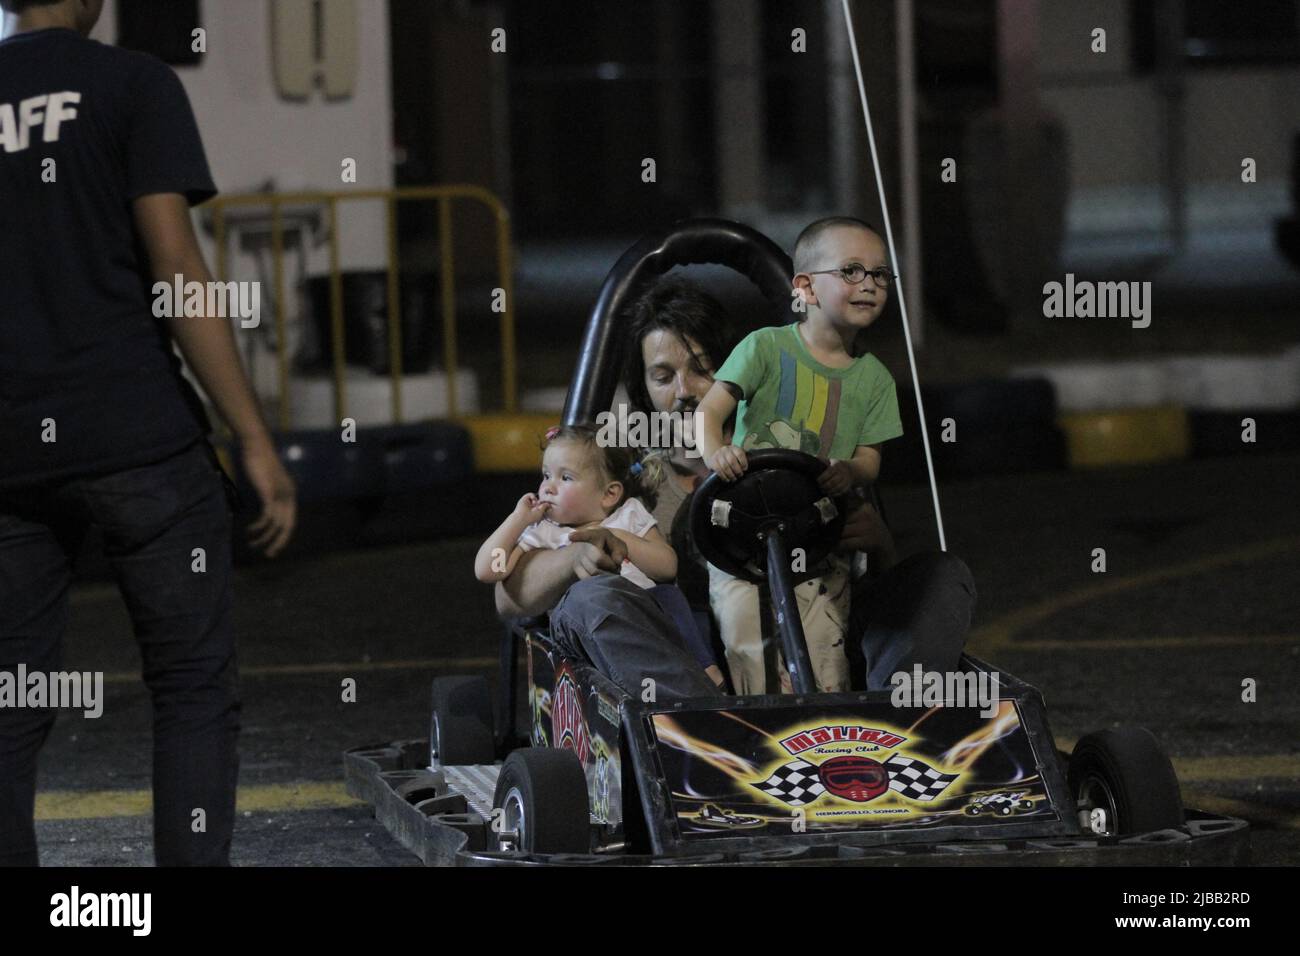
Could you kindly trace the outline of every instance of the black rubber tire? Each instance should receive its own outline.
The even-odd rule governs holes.
[[[503,809],[511,791],[517,789],[524,813],[525,824],[519,849],[528,853],[586,854],[590,852],[590,813],[586,778],[581,762],[572,750],[548,748],[525,748],[512,752],[506,759],[498,777],[493,803],[494,808]]]
[[[958,424],[957,442],[949,444],[938,440],[942,430],[937,426],[930,429],[931,447],[937,474],[941,477],[977,477],[989,474],[1006,474],[1065,470],[1068,459],[1068,447],[1065,435],[1054,423],[1039,422],[1010,427],[976,425],[965,428]],[[883,467],[882,478],[891,481],[927,481],[923,444],[918,429],[914,428],[897,441],[892,455]]]
[[[1124,836],[1178,827],[1184,823],[1183,806],[1178,782],[1171,761],[1152,733],[1142,727],[1124,726],[1087,735],[1076,744],[1070,759],[1067,773],[1070,792],[1077,802],[1084,783],[1090,775],[1095,775],[1105,782],[1113,797],[1116,820],[1111,826],[1111,832]]]
[[[432,708],[449,715],[474,717],[491,729],[494,724],[492,697],[487,679],[480,675],[446,676],[434,678],[431,690],[431,702]]]
[[[1000,807],[999,806],[998,811],[999,815],[1008,816],[1012,814],[1014,807],[1010,805],[1004,805]]]
[[[495,763],[495,747],[491,730],[476,718],[435,712],[431,720],[430,737],[430,764],[437,767],[450,766],[485,766]]]
[[[928,420],[938,423],[948,417],[965,424],[978,428],[1007,428],[1044,423],[1054,424],[1058,412],[1055,391],[1051,382],[1044,378],[1016,377],[1004,379],[989,379],[952,385],[923,386],[922,394]],[[914,391],[909,387],[900,402],[906,401],[912,405],[912,421],[916,421]]]
[[[430,743],[430,763],[435,766],[484,765],[493,763],[495,759],[491,692],[484,677],[476,676],[437,677],[433,680],[431,694]]]
[[[304,429],[278,433],[275,438],[277,453],[286,470],[294,480],[299,505],[321,502],[334,502],[384,495],[385,475],[382,444],[365,429],[359,429],[353,442],[340,443],[337,429]],[[254,502],[260,500],[249,482],[240,457],[238,461],[239,490],[245,501]]]
[[[462,426],[435,422],[424,422],[415,424],[381,426],[369,430],[384,447],[385,487],[388,495],[410,492],[427,494],[429,489],[473,478],[473,456],[470,435]]]

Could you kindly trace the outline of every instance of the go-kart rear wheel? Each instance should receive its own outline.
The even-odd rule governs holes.
[[[587,783],[582,763],[572,750],[547,748],[525,748],[512,752],[505,761],[497,781],[493,802],[494,816],[492,827],[501,849],[533,853],[568,853],[585,854],[590,852],[590,820]]]
[[[1082,826],[1098,835],[1123,836],[1182,826],[1184,819],[1180,790],[1171,762],[1151,732],[1141,727],[1127,726],[1086,735],[1075,747],[1068,766],[1068,784],[1076,800]]]
[[[492,764],[495,759],[491,697],[486,680],[480,676],[436,677],[432,683],[430,733],[430,766],[435,769],[444,766]]]

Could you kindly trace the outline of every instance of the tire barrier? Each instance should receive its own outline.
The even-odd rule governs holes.
[[[440,486],[473,480],[474,460],[471,439],[468,431],[460,426],[443,422],[417,424],[386,426],[366,430],[382,444],[385,476],[385,493],[390,495],[426,491],[433,486]]]
[[[1169,400],[1196,411],[1261,412],[1300,408],[1300,350],[1292,349],[1274,356],[1211,355],[1166,359],[1169,378]]]
[[[1134,360],[1117,362],[1082,362],[1012,368],[1013,380],[1024,377],[1039,378],[1048,381],[1055,392],[1057,407],[1064,413],[1118,410],[1159,406],[1170,402],[1169,371],[1161,362],[1153,360]]]
[[[559,423],[555,413],[490,413],[465,416],[462,420],[471,438],[475,470],[478,474],[519,472],[536,473],[541,465],[540,440],[548,428]]]
[[[1086,362],[1012,368],[1012,377],[1040,377],[1052,382],[1061,412],[1083,412],[1152,407],[1173,404],[1196,410],[1279,410],[1300,407],[1300,345],[1273,355],[1246,355],[1216,354],[1114,362]]]
[[[1146,464],[1181,459],[1188,456],[1191,444],[1187,411],[1179,406],[1167,405],[1154,408],[1129,409],[1104,412],[1081,412],[1061,415],[1060,423],[1068,442],[1070,468],[1091,468],[1115,465]]]
[[[1062,415],[1061,425],[1069,437],[1070,467],[1095,467],[1108,464],[1136,464],[1180,458],[1300,451],[1300,348],[1300,344],[1271,355],[1213,354],[1111,363],[1091,362],[1015,368],[1012,377],[1039,375],[1052,383]],[[1244,440],[1247,418],[1254,423],[1253,441]]]
[[[474,460],[469,431],[458,425],[442,421],[358,429],[353,442],[343,442],[337,430],[301,430],[276,434],[276,449],[298,488],[299,526],[287,553],[311,553],[316,550],[467,533],[477,529],[472,509],[446,508],[447,494],[467,499],[475,486]],[[258,513],[259,499],[243,471],[237,450],[219,445],[216,454],[226,472],[234,478],[244,517]],[[241,562],[255,556],[238,535],[237,558]]]
[[[299,504],[310,504],[344,499],[351,500],[382,496],[385,490],[384,443],[372,430],[358,429],[352,442],[343,442],[337,429],[326,430],[298,430],[276,433],[275,438],[277,452],[297,487]],[[257,500],[239,461],[239,489],[249,500]]]
[[[1067,460],[1065,438],[1057,424],[1056,404],[1051,384],[1045,379],[990,380],[955,386],[923,386],[922,393],[937,478],[976,477],[981,475],[1063,470]],[[924,452],[913,393],[899,390],[899,406],[905,435],[884,445],[882,474],[886,481],[927,481]],[[952,419],[956,441],[944,442],[945,421]]]

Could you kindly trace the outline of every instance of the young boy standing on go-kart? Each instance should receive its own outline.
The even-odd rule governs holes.
[[[854,339],[882,313],[894,275],[886,263],[885,243],[869,224],[847,216],[814,221],[800,235],[795,245],[793,286],[806,314],[795,324],[759,329],[742,340],[716,374],[714,384],[699,407],[697,431],[703,456],[711,469],[729,481],[740,478],[748,468],[746,449],[783,448],[809,453],[830,463],[818,480],[823,492],[840,496],[877,479],[881,465],[880,443],[903,434],[893,379],[878,359],[867,353],[855,354]],[[843,647],[849,619],[850,567],[844,555],[831,554],[822,573],[794,588],[816,684],[823,693],[849,690],[849,664]],[[758,586],[734,578],[710,564],[710,598],[721,632],[734,688],[740,694],[774,693],[781,678],[775,657],[764,644]],[[723,443],[722,427],[739,405],[732,444]]]

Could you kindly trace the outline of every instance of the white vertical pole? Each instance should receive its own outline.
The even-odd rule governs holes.
[[[886,241],[892,263],[899,262],[883,181],[880,163],[850,8],[849,0],[841,0],[847,36],[852,54],[856,81],[866,127],[874,172],[884,220]],[[903,321],[903,329],[917,404],[919,422],[936,520],[940,549],[946,551],[946,539],[934,470],[932,453],[925,420],[924,408],[911,335],[904,284],[898,284],[898,299]]]

